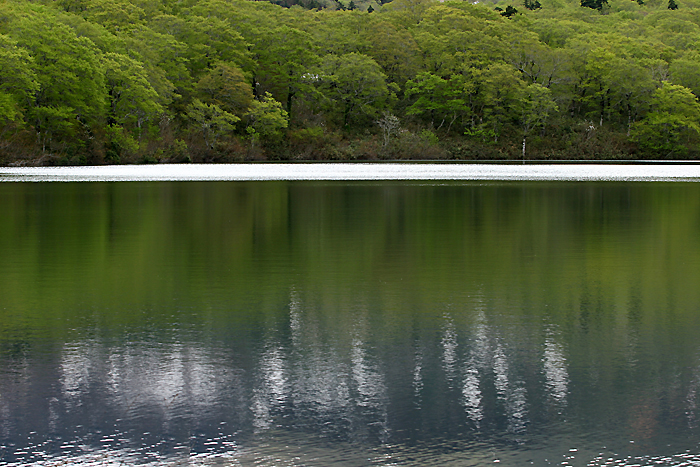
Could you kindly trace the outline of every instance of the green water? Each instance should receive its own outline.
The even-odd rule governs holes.
[[[700,185],[695,183],[527,182],[495,183],[133,182],[129,183],[3,183],[0,192],[0,465],[66,461],[77,464],[99,458],[134,464],[171,465],[188,458],[207,463],[282,465],[482,465],[500,461],[500,465],[700,465]]]

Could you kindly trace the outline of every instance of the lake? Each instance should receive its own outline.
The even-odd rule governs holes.
[[[64,180],[0,184],[0,465],[120,465],[405,466],[558,465],[581,466],[700,466],[700,183],[656,180],[696,180],[694,171],[633,167],[596,178],[519,175],[511,180],[478,179],[468,180],[375,180],[366,175],[354,181],[314,180],[243,181],[214,166],[212,181],[113,181],[129,175],[68,176],[0,168],[4,180]],[[188,180],[184,178],[150,176],[148,180]]]

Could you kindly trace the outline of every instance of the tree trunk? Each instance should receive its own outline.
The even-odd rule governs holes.
[[[526,135],[523,136],[522,149],[522,154],[523,164],[525,163],[526,147]]]
[[[292,110],[293,98],[295,97],[295,93],[290,86],[289,88],[288,86],[288,93],[287,97],[286,108],[287,112],[291,119]]]

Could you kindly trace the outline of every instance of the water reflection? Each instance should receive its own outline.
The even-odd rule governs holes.
[[[466,417],[466,439],[481,438],[494,430],[512,434],[516,443],[531,446],[544,442],[528,434],[533,423],[536,430],[543,430],[543,423],[531,420],[529,394],[545,394],[548,406],[561,413],[567,409],[571,380],[562,336],[555,326],[546,325],[540,351],[517,357],[520,339],[489,325],[484,310],[457,319],[444,315],[438,339],[403,337],[395,344],[413,350],[405,355],[385,354],[377,344],[377,335],[361,312],[356,313],[347,340],[328,339],[340,330],[306,308],[300,295],[292,291],[287,326],[266,328],[262,345],[245,360],[251,362],[240,369],[233,365],[225,341],[203,347],[200,341],[186,340],[165,344],[144,340],[122,344],[96,338],[64,344],[55,363],[58,375],[57,393],[45,388],[42,395],[52,401],[43,421],[36,415],[30,425],[10,427],[9,420],[22,420],[20,408],[31,404],[39,375],[32,374],[0,383],[2,394],[15,394],[13,404],[0,397],[3,432],[7,444],[2,453],[4,462],[29,463],[41,445],[59,450],[48,456],[89,459],[109,454],[120,461],[158,465],[174,462],[180,455],[200,456],[208,462],[226,455],[230,462],[248,459],[250,446],[265,451],[256,439],[270,443],[281,436],[280,429],[307,433],[305,443],[322,443],[316,448],[324,450],[322,440],[366,446],[394,446],[379,465],[392,465],[388,460],[411,444],[401,418],[421,418],[429,426],[439,406],[453,412],[460,405]],[[658,414],[642,401],[630,408],[636,414],[630,423],[638,443],[656,437]],[[684,407],[688,428],[696,430],[695,411],[699,379],[697,370],[685,393]],[[50,427],[37,445],[22,441],[30,427],[45,424]],[[404,386],[410,387],[416,404],[407,407],[397,398]],[[432,392],[436,380],[443,379],[449,390],[441,396]],[[385,368],[402,365],[405,358],[409,372],[386,374]],[[461,397],[451,402],[448,393],[457,388]],[[594,460],[588,465],[606,465],[607,459]],[[273,456],[266,465],[276,465],[281,459]],[[67,428],[82,424],[89,425],[84,430]],[[99,410],[97,419],[90,413]]]
[[[545,378],[546,390],[550,402],[557,412],[561,413],[567,404],[568,385],[569,379],[566,360],[563,347],[557,340],[557,334],[554,329],[548,328],[546,334],[544,345],[543,370]]]
[[[700,390],[700,367],[695,369],[695,370],[687,391],[687,394],[685,400],[685,412],[689,428],[694,429],[698,429],[698,419],[697,415],[698,405],[698,393]]]
[[[465,370],[464,381],[462,389],[463,402],[468,419],[472,421],[477,429],[480,427],[480,423],[483,418],[482,396],[480,375],[484,371],[489,352],[487,340],[487,331],[485,323],[485,317],[483,311],[479,309],[475,319],[473,344],[469,355],[465,363]]]
[[[253,413],[253,426],[256,431],[269,429],[275,417],[284,405],[288,394],[286,367],[282,349],[274,343],[268,342],[262,355],[259,365],[259,375],[253,390],[253,399],[251,403],[251,409]]]
[[[0,254],[0,464],[92,463],[240,465],[436,465],[562,465],[697,464],[700,453],[697,409],[700,386],[697,307],[700,297],[700,187],[605,185],[330,185],[329,184],[191,184],[80,185],[1,187]]]

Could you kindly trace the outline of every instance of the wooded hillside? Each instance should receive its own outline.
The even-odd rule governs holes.
[[[90,164],[140,162],[221,162],[245,160],[464,159],[675,159],[700,158],[700,2],[693,0],[528,0],[523,3],[483,3],[398,0],[383,4],[373,1],[301,0],[291,7],[247,0],[65,0],[34,2],[10,0],[0,4],[0,162],[7,164]]]

